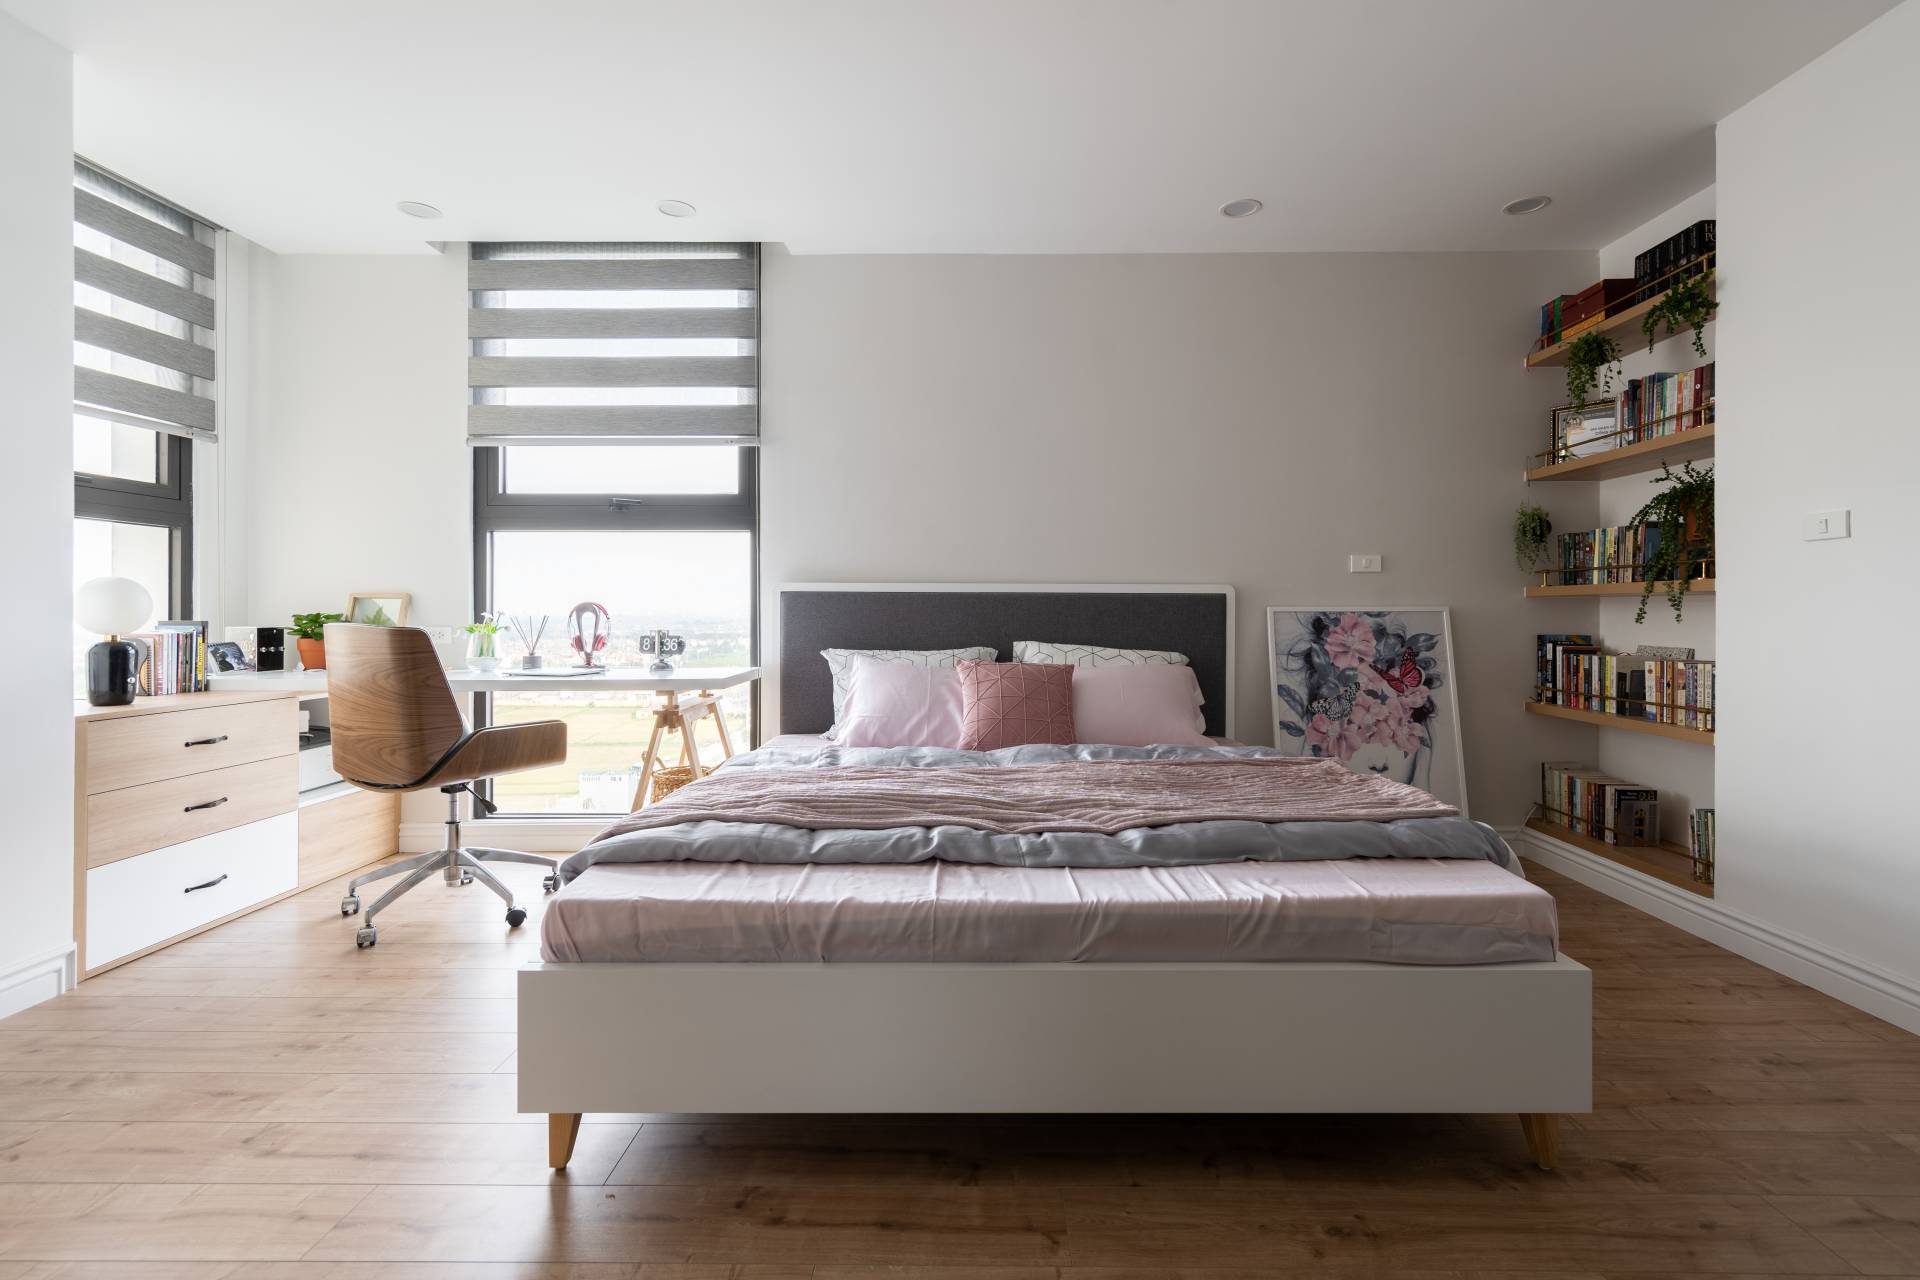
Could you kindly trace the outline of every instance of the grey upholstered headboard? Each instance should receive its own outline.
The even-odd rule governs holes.
[[[1014,641],[1028,640],[1179,651],[1188,655],[1205,698],[1204,711],[1209,735],[1231,734],[1233,592],[1228,586],[1116,587],[906,584],[797,584],[780,589],[780,728],[783,733],[821,733],[832,725],[832,688],[828,668],[819,651],[828,648],[936,649],[983,645],[996,647],[1001,661],[1010,661]]]

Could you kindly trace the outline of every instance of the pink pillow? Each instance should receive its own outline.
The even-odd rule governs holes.
[[[1133,746],[1164,744],[1208,746],[1212,743],[1196,728],[1196,708],[1200,694],[1196,676],[1190,667],[1165,664],[1077,667],[1072,686],[1073,716],[1078,742]]]
[[[923,668],[856,655],[849,666],[850,687],[842,719],[831,734],[831,741],[847,747],[958,746],[962,736],[962,699],[960,678],[953,668]]]
[[[1075,740],[1072,690],[1076,668],[1061,664],[1007,663],[966,660],[956,663],[963,701],[962,749],[986,751],[1028,744],[1072,744]]]

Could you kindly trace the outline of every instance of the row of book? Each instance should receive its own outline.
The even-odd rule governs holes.
[[[1696,808],[1690,816],[1689,829],[1689,850],[1692,861],[1693,880],[1710,885],[1714,883],[1715,857],[1715,810],[1711,808]]]
[[[1643,569],[1660,545],[1661,531],[1657,525],[1635,527],[1619,526],[1563,533],[1558,537],[1557,579],[1558,585],[1579,585],[1638,582],[1643,580]]]
[[[1658,843],[1659,821],[1659,794],[1657,789],[1631,782],[1579,762],[1543,762],[1541,766],[1541,805],[1549,820],[1590,838],[1621,847],[1651,846]]]
[[[1673,373],[1657,373],[1629,380],[1618,402],[1617,433],[1613,438],[1614,448],[1677,434],[1713,421],[1714,365],[1712,361],[1689,370]]]
[[[1587,635],[1537,635],[1536,684],[1539,702],[1708,731],[1715,729],[1716,667],[1712,660],[1697,659],[1690,648],[1664,647],[1621,653],[1607,651]]]
[[[1633,304],[1644,301],[1666,290],[1676,283],[1711,268],[1716,245],[1716,220],[1704,218],[1635,256]]]
[[[136,692],[141,695],[156,696],[207,691],[209,687],[207,668],[207,621],[161,621],[150,631],[132,634],[127,637],[141,651],[137,666]]]

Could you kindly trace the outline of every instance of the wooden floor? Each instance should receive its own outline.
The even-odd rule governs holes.
[[[1595,969],[1597,1110],[1564,1133],[1558,1172],[1533,1171],[1512,1117],[1108,1119],[589,1117],[567,1175],[546,1170],[544,1119],[514,1114],[513,968],[536,952],[537,919],[510,938],[489,893],[430,882],[380,920],[380,946],[359,954],[330,885],[89,981],[77,992],[0,1022],[0,1280],[106,1277],[176,1280],[757,1278],[761,1280],[1233,1280],[1285,1276],[1920,1275],[1920,1040],[1544,871],[1534,872],[1561,899],[1565,951]],[[535,905],[537,871],[505,869]]]

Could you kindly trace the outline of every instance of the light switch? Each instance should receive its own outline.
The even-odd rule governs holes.
[[[1837,509],[1810,513],[1804,518],[1803,540],[1812,541],[1818,540],[1841,539],[1850,537],[1850,509]]]
[[[1382,571],[1382,557],[1378,554],[1355,554],[1349,556],[1349,573],[1378,573]]]

